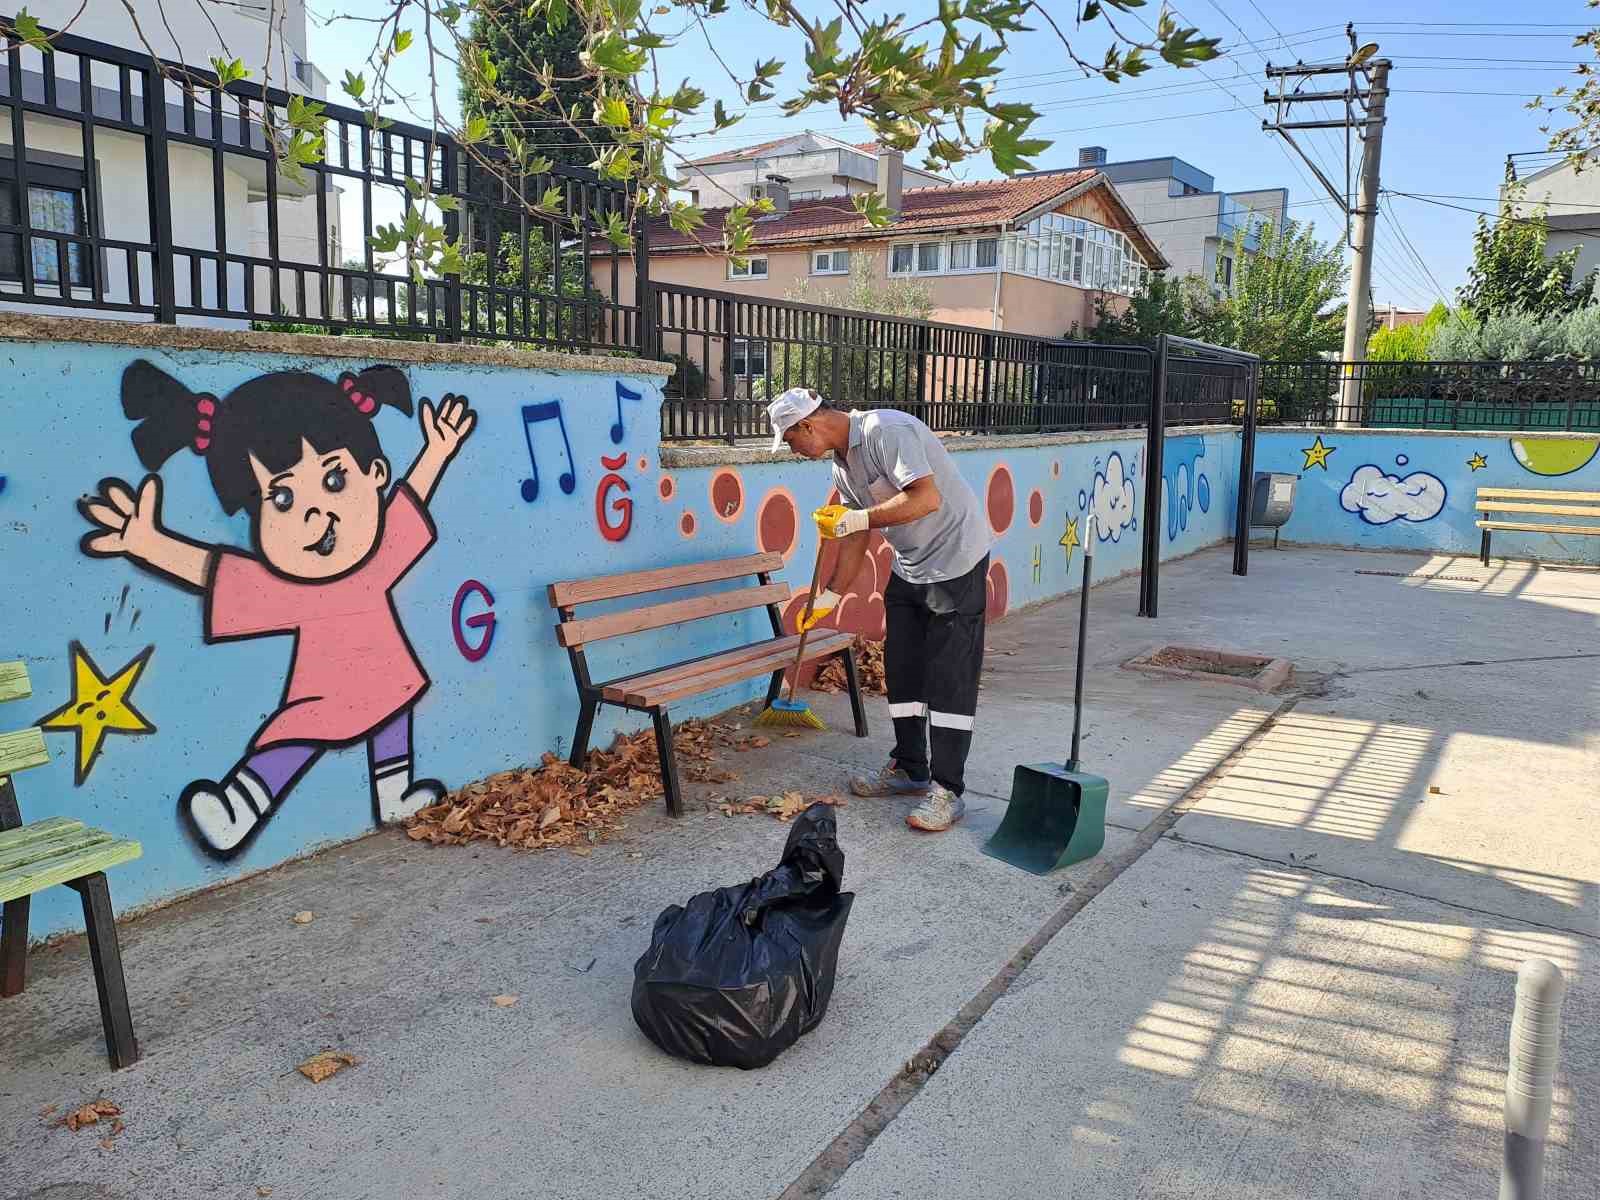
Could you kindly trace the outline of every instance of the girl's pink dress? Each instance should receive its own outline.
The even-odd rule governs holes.
[[[230,640],[288,633],[295,635],[295,648],[283,705],[258,732],[251,747],[257,751],[284,742],[339,744],[355,741],[416,701],[429,684],[402,630],[389,591],[435,541],[436,529],[411,488],[403,482],[394,490],[386,507],[379,543],[367,561],[346,576],[327,582],[292,581],[275,574],[253,557],[234,550],[220,549],[207,596],[205,631],[207,641]]]

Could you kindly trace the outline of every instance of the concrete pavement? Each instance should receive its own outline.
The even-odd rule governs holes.
[[[126,1073],[106,1070],[84,947],[76,941],[35,954],[28,993],[0,1004],[0,1197],[374,1196],[775,1197],[803,1178],[845,1197],[1081,1195],[1318,1197],[1493,1194],[1512,977],[1523,956],[1544,953],[1569,972],[1565,1066],[1548,1195],[1578,1197],[1596,1176],[1595,934],[1600,865],[1589,795],[1598,751],[1592,644],[1600,576],[1386,555],[1257,550],[1248,579],[1231,577],[1225,550],[1165,565],[1160,622],[1136,619],[1136,578],[1095,589],[1084,759],[1113,782],[1106,857],[1040,880],[977,853],[1002,814],[1013,764],[1061,756],[1069,718],[1074,598],[992,626],[966,823],[942,838],[910,835],[895,804],[857,800],[839,812],[849,886],[858,891],[832,1010],[820,1028],[765,1071],[747,1074],[679,1065],[643,1041],[627,1013],[631,967],[661,906],[769,867],[787,830],[769,818],[641,814],[589,857],[419,845],[381,834],[127,924],[124,952],[144,1061]],[[1075,913],[855,1163],[831,1147],[915,1055],[1096,875],[1106,888]],[[835,790],[843,769],[882,761],[889,722],[875,701],[873,740],[815,734],[730,758],[738,783],[693,786],[695,795]],[[1285,655],[1303,669],[1294,706],[1262,728],[1285,697],[1122,672],[1117,664],[1162,642]],[[51,1128],[39,1110],[103,1094],[125,1107],[127,1130],[103,1151],[96,1133]],[[294,1063],[327,1046],[357,1054],[362,1064],[316,1086],[293,1073]],[[841,696],[817,704],[834,731],[850,727]],[[1131,857],[1138,830],[1152,847],[1111,881],[1105,863]],[[1150,823],[1178,800],[1194,807],[1168,829]]]

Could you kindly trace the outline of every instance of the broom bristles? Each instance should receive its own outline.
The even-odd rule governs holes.
[[[758,726],[808,728],[816,730],[826,730],[826,725],[803,703],[779,700],[765,710],[756,720],[754,724]]]

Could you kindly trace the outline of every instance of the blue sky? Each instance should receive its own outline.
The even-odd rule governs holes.
[[[1394,63],[1383,153],[1383,186],[1395,194],[1385,198],[1376,250],[1375,300],[1407,307],[1425,306],[1444,289],[1452,293],[1465,279],[1476,211],[1492,210],[1507,153],[1542,150],[1541,116],[1524,108],[1525,100],[1565,82],[1581,56],[1570,40],[1595,14],[1582,0],[1530,0],[1515,7],[1516,20],[1507,22],[1508,5],[1480,0],[1416,0],[1404,6],[1360,0],[1338,9],[1278,0],[1179,0],[1176,9],[1188,23],[1223,38],[1226,56],[1198,70],[1155,69],[1137,80],[1114,86],[1071,70],[1054,35],[1038,31],[1015,38],[999,87],[1032,103],[1044,114],[1035,128],[1055,143],[1037,162],[1042,167],[1071,165],[1080,145],[1105,145],[1112,161],[1176,154],[1209,173],[1227,190],[1286,186],[1294,217],[1314,222],[1323,239],[1343,238],[1343,222],[1289,146],[1260,129],[1265,62],[1324,61],[1343,57],[1345,20]],[[697,32],[658,60],[664,82],[688,78],[747,117],[730,132],[686,141],[686,152],[696,156],[808,129],[864,141],[869,131],[822,108],[785,120],[773,105],[743,106]],[[755,57],[780,57],[790,64],[783,83],[794,86],[801,78],[798,38],[741,9],[737,7],[711,25],[717,49],[740,71]],[[332,10],[328,0],[311,0],[311,58],[333,80],[363,65],[370,26],[318,20]],[[1342,134],[1317,132],[1301,143],[1338,185],[1344,179]],[[425,98],[427,81],[420,37],[395,74],[398,86]],[[1078,48],[1084,58],[1098,59],[1107,41],[1095,21]],[[358,16],[377,15],[388,7],[380,0],[352,0],[336,10]],[[974,160],[957,173],[964,179],[993,178],[993,166]],[[454,69],[440,72],[441,103],[454,104]],[[901,0],[895,6],[917,16],[929,3]],[[1139,29],[1138,17],[1117,16],[1127,32]]]

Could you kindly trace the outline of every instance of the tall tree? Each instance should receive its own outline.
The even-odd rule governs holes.
[[[525,0],[478,0],[471,6],[470,27],[462,39],[458,67],[463,117],[469,123],[475,118],[485,118],[493,138],[503,145],[506,130],[551,161],[589,167],[603,149],[615,143],[608,129],[592,121],[592,100],[582,58],[587,35],[576,20],[553,24],[544,14],[536,15]],[[487,61],[495,65],[492,80],[481,64]]]
[[[1501,312],[1521,311],[1536,317],[1565,314],[1589,300],[1592,294],[1592,279],[1575,286],[1572,277],[1579,253],[1577,248],[1550,256],[1547,251],[1548,235],[1542,206],[1519,216],[1515,210],[1523,192],[1516,184],[1508,185],[1494,223],[1480,215],[1474,235],[1474,259],[1469,269],[1467,284],[1458,293],[1460,301],[1479,321]]]
[[[1260,228],[1257,251],[1248,251],[1243,228],[1235,232],[1232,251],[1236,264],[1233,292],[1197,316],[1198,334],[1204,340],[1250,352],[1270,360],[1308,360],[1342,347],[1344,307],[1339,301],[1349,277],[1340,246],[1316,241],[1310,228],[1290,218],[1280,229],[1269,223]]]

